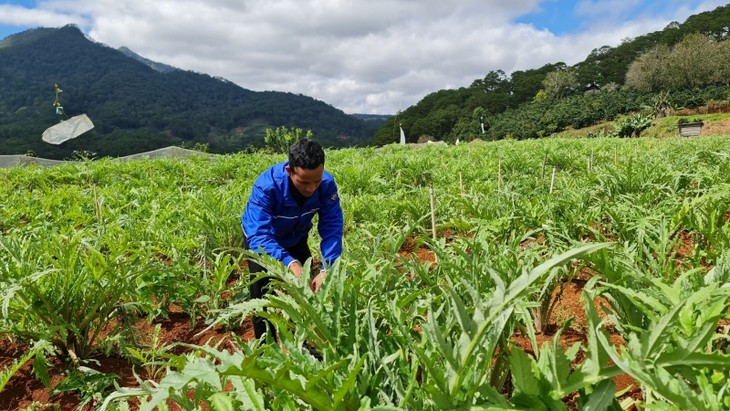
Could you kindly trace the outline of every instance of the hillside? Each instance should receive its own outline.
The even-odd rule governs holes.
[[[154,64],[128,50],[117,50],[90,40],[76,27],[70,25],[59,29],[39,28],[12,35],[0,42],[0,130],[0,154],[22,154],[30,151],[39,156],[49,158],[64,158],[80,147],[103,156],[119,156],[174,145],[207,144],[211,152],[232,152],[262,145],[265,128],[281,127],[311,129],[315,139],[326,146],[343,147],[361,145],[372,136],[378,124],[353,117],[321,101],[302,95],[273,91],[257,92],[245,89],[224,79]],[[63,89],[60,98],[66,114],[71,116],[85,112],[95,124],[95,129],[81,137],[79,141],[70,141],[56,147],[45,143],[39,138],[43,131],[59,121],[53,108],[55,83]]]
[[[730,4],[711,11],[691,16],[683,23],[673,22],[661,30],[630,39],[615,47],[605,45],[597,47],[582,61],[570,67],[562,62],[550,63],[538,68],[516,71],[508,75],[502,70],[491,71],[471,84],[457,89],[447,89],[435,91],[384,124],[376,133],[372,143],[379,145],[397,141],[397,124],[402,126],[409,142],[414,142],[423,136],[432,136],[439,140],[471,139],[477,136],[490,139],[510,138],[535,138],[563,130],[567,126],[580,127],[611,119],[616,115],[630,113],[653,103],[656,92],[639,92],[623,89],[630,65],[644,54],[658,47],[674,48],[692,33],[699,33],[718,42],[725,42],[729,36]],[[716,87],[699,91],[698,87],[668,88],[662,91],[668,93],[678,107],[692,108],[713,100],[728,100],[727,81]],[[553,73],[569,74],[572,78],[571,86],[555,99],[538,99],[538,94],[545,90],[544,81]],[[601,96],[584,96],[587,85],[597,85],[608,92]],[[480,122],[486,123],[487,136],[480,136]],[[690,74],[697,65],[678,70]]]

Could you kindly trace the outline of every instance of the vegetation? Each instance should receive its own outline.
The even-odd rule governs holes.
[[[328,147],[350,147],[369,143],[377,146],[398,141],[398,126],[403,127],[410,142],[417,142],[423,135],[450,142],[456,141],[540,138],[571,128],[580,128],[638,114],[670,115],[670,109],[694,108],[705,105],[727,104],[730,98],[726,60],[730,44],[727,40],[730,5],[689,17],[684,23],[672,22],[666,29],[627,40],[617,47],[603,46],[592,51],[584,61],[569,67],[561,61],[507,75],[501,70],[491,71],[465,88],[437,91],[392,117],[347,115],[322,102],[304,96],[277,92],[252,92],[227,81],[150,62],[128,50],[117,51],[89,41],[72,25],[59,29],[37,29],[11,36],[0,43],[0,75],[9,80],[0,86],[0,154],[25,154],[57,159],[72,157],[74,151],[91,151],[101,156],[125,155],[172,145],[207,145],[210,152],[221,153],[256,150],[264,146],[265,130],[281,128],[312,130],[314,138]],[[70,115],[88,113],[96,125],[95,129],[76,140],[52,147],[38,139],[43,130],[58,121],[51,104],[53,82],[64,86],[64,110]],[[599,84],[600,93],[583,94],[586,85]]]
[[[730,69],[726,63],[730,57],[730,42],[724,41],[716,41],[713,37],[709,37],[699,33],[693,33],[686,36],[682,41],[671,48],[665,45],[660,45],[637,58],[630,66],[626,78],[626,87],[649,91],[655,91],[671,89],[676,90],[689,90],[713,85],[730,86]]]
[[[285,127],[281,127],[274,130],[266,129],[266,134],[264,140],[268,148],[275,153],[286,153],[290,145],[297,141],[304,139],[312,139],[312,133],[310,129],[305,134],[301,128],[289,130]]]
[[[73,151],[81,149],[97,153],[101,156],[122,156],[172,145],[191,144],[208,144],[209,150],[216,153],[233,152],[264,145],[264,129],[282,127],[310,129],[324,146],[339,147],[362,145],[372,134],[380,122],[360,120],[322,102],[305,96],[273,91],[259,92],[244,89],[228,81],[202,74],[180,70],[158,71],[120,51],[90,41],[74,25],[57,29],[40,28],[13,35],[0,42],[0,78],[0,154],[24,154],[29,151],[40,157],[60,159],[70,157]],[[58,146],[47,145],[40,138],[43,131],[59,121],[54,108],[54,82],[65,90],[61,97],[64,111],[70,116],[86,112],[96,127],[76,141],[69,141]]]
[[[346,219],[344,253],[317,294],[273,260],[243,250],[239,216],[254,178],[293,140],[312,137],[294,120],[299,112],[310,122],[340,115],[302,96],[255,94],[216,79],[166,68],[164,77],[142,73],[146,64],[95,44],[96,62],[117,62],[115,83],[94,82],[103,96],[86,93],[80,85],[97,80],[88,72],[63,86],[97,122],[98,141],[84,139],[84,152],[96,151],[97,143],[117,152],[176,141],[220,151],[238,150],[254,130],[271,151],[251,154],[119,162],[88,159],[48,169],[31,166],[0,170],[0,311],[0,334],[26,350],[0,373],[0,393],[31,358],[38,379],[50,386],[49,367],[67,366],[65,379],[51,388],[52,395],[74,391],[82,405],[93,402],[105,409],[154,408],[175,405],[181,409],[570,409],[730,409],[730,351],[726,328],[730,318],[730,136],[689,139],[605,138],[638,137],[671,129],[676,136],[676,111],[710,104],[727,107],[729,86],[715,76],[723,67],[687,75],[687,57],[701,50],[724,53],[728,5],[613,48],[601,47],[574,68],[558,63],[508,76],[497,70],[461,90],[440,90],[393,118],[376,135],[375,144],[388,143],[398,123],[412,136],[435,135],[447,140],[508,140],[456,146],[435,145],[417,150],[399,146],[328,151],[328,169],[338,180]],[[57,30],[38,29],[0,42],[2,61],[29,63],[29,78],[48,69],[71,73],[69,62],[48,63],[42,47],[50,32],[67,40],[63,53],[86,65],[88,46],[73,26]],[[20,148],[24,143],[17,136],[52,119],[36,94],[47,87],[36,80],[25,90],[0,94],[0,137]],[[191,319],[231,331],[229,344],[161,343],[159,320],[169,316],[173,306]],[[143,369],[135,387],[114,387],[116,376],[95,369],[94,356],[115,354]],[[248,300],[246,258],[256,258],[273,275],[277,291],[261,300]],[[252,314],[267,317],[279,329],[279,341],[245,341],[234,335]],[[555,312],[564,286],[582,275],[583,305],[574,311]],[[602,123],[588,139],[550,139],[519,141]],[[344,122],[321,132],[322,138],[352,136],[363,124]],[[583,94],[579,85],[597,81],[605,85],[599,94]],[[638,389],[630,394],[617,388],[617,378],[628,378]],[[154,330],[147,344],[136,339],[140,323]],[[11,64],[0,68],[13,80],[27,75]],[[128,90],[126,82],[149,92],[143,99]],[[563,334],[580,330],[578,342],[567,344]],[[651,83],[681,73],[685,82]],[[288,116],[277,122],[278,108],[289,104]],[[301,348],[305,342],[320,353],[320,360]],[[245,108],[216,112],[216,104]],[[414,258],[414,248],[434,258]],[[704,121],[718,114],[692,114]],[[651,72],[656,62],[667,72]],[[173,86],[175,94],[155,93]],[[302,125],[316,132],[315,122]]]
[[[33,166],[0,170],[0,192],[6,206],[0,209],[0,333],[22,342],[48,338],[63,357],[71,359],[70,340],[75,344],[78,367],[70,360],[68,379],[58,390],[76,390],[80,399],[103,398],[105,409],[125,409],[125,402],[139,397],[142,410],[173,403],[183,409],[449,409],[475,407],[505,409],[629,408],[634,403],[646,408],[727,409],[730,359],[726,337],[715,330],[728,321],[730,264],[730,136],[695,139],[546,139],[427,147],[416,150],[399,146],[328,151],[328,168],[338,180],[346,219],[344,257],[331,269],[322,291],[315,294],[272,259],[260,258],[280,290],[262,300],[249,300],[243,259],[255,256],[242,250],[239,217],[254,178],[282,154],[240,154],[206,158],[144,160],[121,163],[104,160],[79,162],[46,169]],[[194,318],[236,333],[252,312],[267,317],[279,327],[280,343],[235,340],[229,345],[139,345],[125,329],[135,324],[164,318],[172,304]],[[584,307],[567,314],[543,345],[535,320],[538,306],[551,303],[558,288],[580,274],[585,276]],[[93,357],[106,350],[145,367],[138,386],[110,389],[110,374],[93,374]],[[630,377],[638,391],[630,398],[617,390],[616,377]],[[579,316],[585,339],[567,345],[561,335],[575,329]],[[409,244],[434,256],[432,261],[411,257],[402,251]],[[435,193],[436,239],[431,234],[429,186]],[[321,362],[301,349],[306,340],[322,354]]]
[[[381,145],[397,141],[397,125],[401,124],[410,142],[415,142],[424,134],[443,141],[495,140],[507,138],[526,139],[543,137],[570,128],[580,128],[638,113],[656,115],[660,112],[652,107],[662,108],[665,116],[670,106],[679,109],[718,103],[728,104],[730,93],[727,63],[729,49],[727,22],[730,17],[730,6],[726,5],[712,11],[692,16],[683,23],[672,23],[663,30],[627,40],[616,48],[606,46],[593,50],[584,61],[570,67],[563,63],[548,64],[538,69],[514,72],[509,77],[501,70],[491,71],[482,79],[475,80],[470,86],[452,90],[441,90],[427,96],[385,123],[375,134],[372,144]],[[585,86],[597,83],[601,88],[600,93],[584,93]],[[481,128],[481,123],[485,123],[485,132]]]

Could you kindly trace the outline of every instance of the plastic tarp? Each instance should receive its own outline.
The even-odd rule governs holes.
[[[216,160],[217,154],[206,153],[198,151],[185,149],[175,146],[170,146],[164,148],[117,158],[113,158],[112,161],[121,161],[140,160],[156,158],[182,158],[194,156],[201,156],[206,157],[209,161]],[[75,161],[67,161],[46,159],[24,155],[0,155],[0,168],[5,168],[33,164],[43,166],[52,166],[71,163],[75,163]]]
[[[210,155],[209,153],[199,152],[201,151],[190,150],[175,146],[171,146],[167,147],[154,150],[130,155],[118,158],[118,160],[124,161],[131,160],[155,158],[181,158],[199,155],[206,156]]]
[[[81,114],[68,119],[45,130],[42,135],[42,140],[48,143],[57,145],[76,137],[94,128],[94,125],[86,114]]]
[[[53,166],[67,163],[66,161],[46,159],[24,155],[0,155],[0,168],[7,168],[17,166],[25,165],[29,165],[33,164],[43,166]]]

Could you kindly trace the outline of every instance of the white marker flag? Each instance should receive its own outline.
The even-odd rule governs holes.
[[[76,137],[94,128],[94,125],[86,114],[81,114],[68,119],[45,130],[42,135],[42,140],[48,143],[57,145]]]

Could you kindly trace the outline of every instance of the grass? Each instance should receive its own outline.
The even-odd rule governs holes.
[[[670,116],[654,120],[653,125],[641,133],[642,137],[655,138],[665,138],[678,137],[679,133],[677,125],[680,118],[687,118],[691,120],[699,119],[704,122],[703,130],[706,130],[729,118],[730,118],[730,113],[714,113],[712,114],[701,114],[681,116]],[[551,137],[556,138],[584,138],[591,134],[599,133],[603,129],[606,133],[610,133],[613,129],[613,123],[608,121],[580,129],[567,129],[561,132],[553,134]],[[730,124],[726,129],[716,135],[730,135]],[[708,135],[703,131],[703,136]]]

